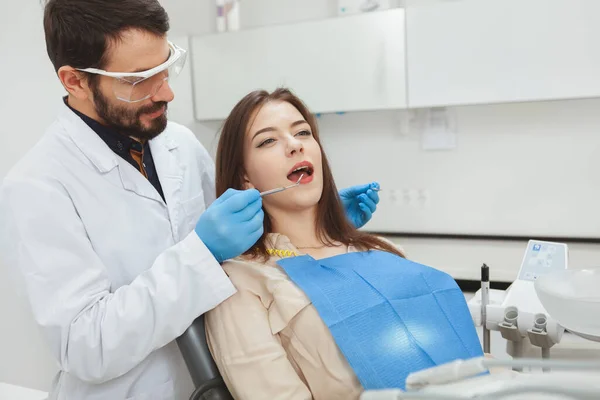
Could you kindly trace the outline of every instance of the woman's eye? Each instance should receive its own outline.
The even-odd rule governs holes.
[[[298,131],[297,135],[304,136],[309,136],[313,133],[309,132],[311,131],[306,130],[299,132]]]
[[[274,142],[276,140],[272,139],[267,139],[265,140],[258,145],[257,147],[259,147],[259,148],[263,146]]]

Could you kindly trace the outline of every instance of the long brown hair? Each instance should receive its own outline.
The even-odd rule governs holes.
[[[229,188],[240,190],[244,189],[244,151],[245,135],[254,111],[269,101],[281,101],[289,103],[299,111],[311,127],[313,135],[322,150],[323,192],[317,207],[317,215],[316,222],[318,237],[323,244],[328,245],[338,242],[348,245],[352,245],[364,251],[374,249],[386,251],[400,256],[405,257],[396,247],[377,237],[357,230],[347,218],[336,187],[330,167],[319,137],[318,128],[315,118],[302,101],[287,88],[279,88],[272,93],[262,90],[252,92],[244,97],[233,109],[223,125],[218,145],[216,161],[216,193],[219,197]],[[265,212],[264,227],[264,234],[246,254],[267,259],[266,238],[268,233],[272,233],[272,225],[269,217]]]

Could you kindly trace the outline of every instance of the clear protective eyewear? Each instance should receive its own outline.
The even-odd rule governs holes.
[[[161,89],[165,82],[177,77],[181,72],[185,64],[187,56],[187,52],[183,49],[168,41],[170,50],[170,55],[168,60],[162,64],[147,71],[123,73],[117,72],[109,72],[94,68],[76,69],[80,71],[114,78],[113,89],[116,98],[122,101],[130,103],[134,103],[143,101],[152,97]]]

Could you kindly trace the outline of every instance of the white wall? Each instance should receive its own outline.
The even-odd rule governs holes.
[[[4,176],[8,170],[22,155],[28,148],[40,138],[45,128],[53,119],[59,104],[62,89],[56,78],[51,64],[46,56],[41,15],[42,11],[38,1],[21,1],[17,2],[1,0],[0,7],[0,76],[4,77],[0,99],[0,176]],[[0,381],[40,389],[47,389],[56,370],[53,360],[33,322],[25,299],[16,296],[12,283],[8,277],[7,266],[0,264]]]
[[[567,179],[582,172],[572,168],[569,161],[578,158],[577,148],[587,148],[591,154],[600,148],[600,121],[597,117],[600,99],[549,103],[466,107],[456,108],[460,129],[459,144],[460,152],[449,152],[434,158],[419,151],[414,137],[398,137],[399,115],[392,111],[323,116],[319,120],[324,143],[340,186],[376,179],[391,185],[418,185],[425,181],[437,196],[443,197],[443,183],[435,178],[451,165],[464,165],[465,160],[475,160],[473,167],[459,170],[464,182],[473,182],[477,176],[497,174],[504,169],[519,171],[535,169],[536,157],[555,157],[563,163],[564,175]],[[0,103],[0,177],[37,140],[54,117],[62,92],[45,53],[39,1],[16,1],[0,0],[0,75],[5,78]],[[17,297],[7,276],[7,267],[0,265],[0,381],[47,390],[56,368],[32,322],[24,300]],[[485,262],[492,266],[492,279],[510,281],[514,279],[524,250],[524,242],[399,239],[413,259],[451,272],[455,277],[477,279],[481,263]],[[243,0],[242,5],[242,27],[249,28],[256,26],[330,17],[336,14],[336,0]],[[203,34],[215,31],[214,0],[162,0],[171,18],[173,39],[185,45],[187,35]],[[192,103],[191,78],[189,74],[174,84],[177,97],[170,109],[170,117],[190,127],[210,151],[214,153],[219,122],[201,123],[194,121]],[[577,244],[571,246],[571,264],[576,265],[597,265],[596,257],[600,246]],[[385,190],[378,219],[392,212]],[[536,156],[524,154],[522,145],[539,150]],[[493,150],[481,155],[481,144],[493,144]],[[566,142],[570,138],[577,143],[565,151]],[[458,207],[452,213],[460,214],[470,210]],[[593,215],[578,215],[582,218],[597,218]],[[590,179],[589,185],[595,185],[599,180]],[[343,160],[351,156],[351,165]]]

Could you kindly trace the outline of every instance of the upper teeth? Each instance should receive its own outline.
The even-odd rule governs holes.
[[[304,167],[300,167],[294,170],[293,172],[297,172],[303,170],[309,171],[308,170],[310,169],[306,166],[302,166]]]

